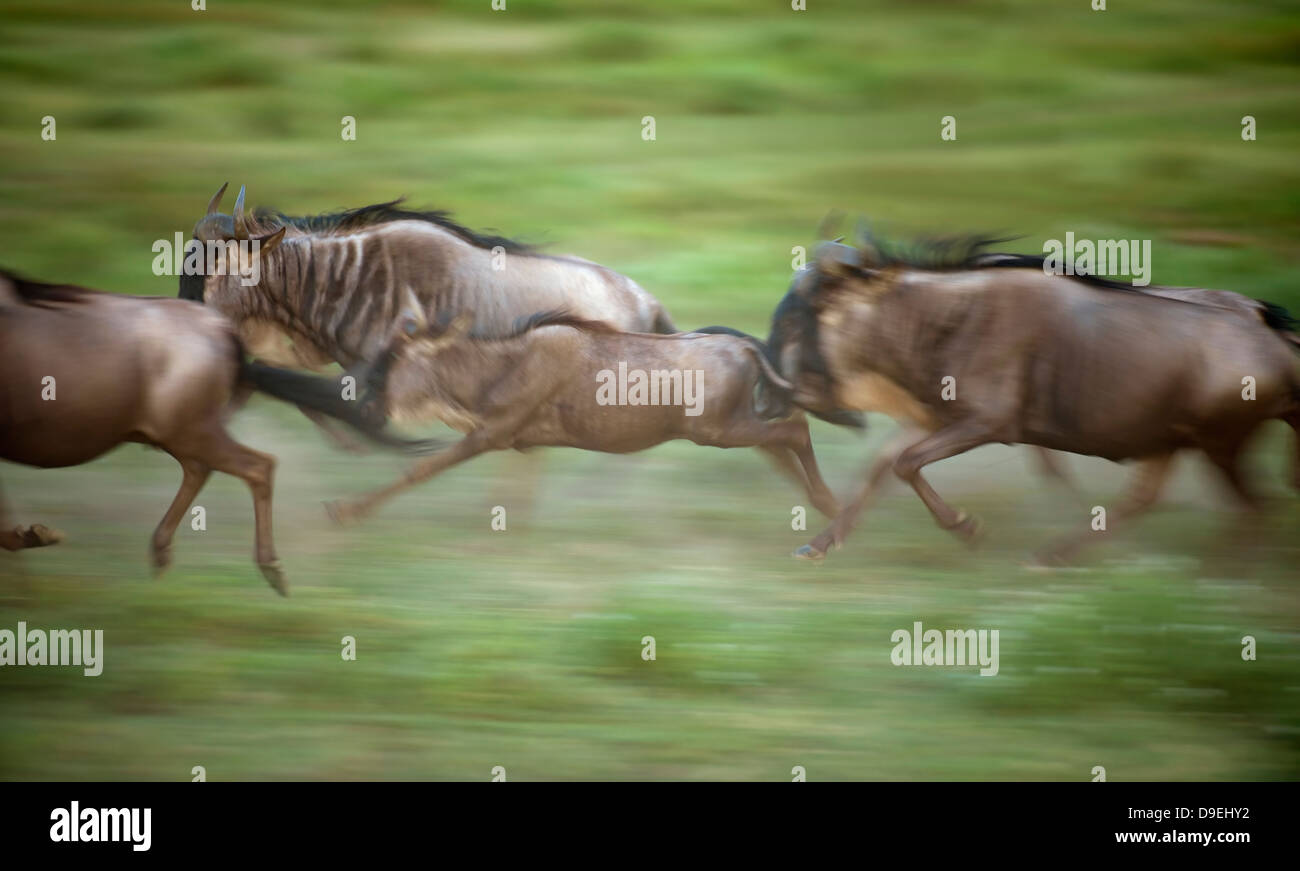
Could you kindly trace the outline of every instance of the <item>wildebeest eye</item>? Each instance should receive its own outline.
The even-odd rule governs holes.
[[[419,327],[418,321],[411,317],[407,317],[402,320],[401,328],[404,334],[409,337],[413,337],[417,334]]]

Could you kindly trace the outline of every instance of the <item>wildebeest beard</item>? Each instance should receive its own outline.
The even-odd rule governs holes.
[[[205,277],[202,273],[191,275],[183,268],[179,277],[179,285],[178,298],[199,302],[204,302],[204,289]],[[190,245],[187,245],[187,256],[190,247],[198,241],[192,239]]]
[[[815,310],[805,297],[796,291],[800,279],[796,279],[774,312],[771,331],[767,345],[776,356],[779,371],[785,362],[785,350],[790,344],[798,349],[797,372],[782,371],[782,375],[810,391],[825,403],[824,412],[833,408],[836,391],[835,381],[819,348],[818,323]]]

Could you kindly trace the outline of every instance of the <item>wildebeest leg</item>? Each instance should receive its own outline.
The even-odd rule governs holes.
[[[1300,412],[1296,412],[1283,418],[1293,431],[1292,481],[1292,485],[1294,489],[1300,490]]]
[[[804,490],[808,489],[808,480],[797,460],[792,450],[783,445],[759,445],[758,448],[779,472]]]
[[[789,447],[798,460],[806,477],[808,494],[815,507],[824,515],[833,518],[839,514],[838,502],[823,479],[812,447],[811,436],[806,420],[801,419],[796,422],[787,422],[795,425],[792,429]]]
[[[450,447],[442,450],[419,462],[398,481],[355,500],[326,502],[327,513],[337,524],[344,525],[361,520],[382,504],[404,490],[428,480],[449,468],[487,451],[500,448],[501,444],[495,444],[486,427],[472,432]]]
[[[804,491],[817,510],[829,517],[834,517],[837,512],[837,506],[833,496],[822,480],[814,457],[811,461],[811,468],[816,480],[811,480],[807,472],[807,466],[794,448],[778,444],[758,445],[759,450],[764,453],[776,468],[780,472]]]
[[[918,433],[913,430],[904,430],[893,438],[878,451],[865,476],[863,484],[854,498],[836,517],[833,523],[810,543],[799,548],[793,554],[796,558],[817,560],[823,558],[831,547],[840,547],[856,524],[858,517],[877,492],[898,456],[906,447],[917,439]]]
[[[800,418],[780,421],[752,420],[733,423],[722,439],[709,443],[721,447],[734,447],[753,446],[763,451],[780,471],[801,487],[815,507],[824,514],[832,517],[839,512],[837,502],[822,478],[812,448],[810,434],[806,419]]]
[[[1079,491],[1073,480],[1066,471],[1065,467],[1058,455],[1048,449],[1040,447],[1034,447],[1033,451],[1037,461],[1038,468],[1043,475],[1051,479],[1073,494],[1078,495]]]
[[[968,541],[972,540],[980,528],[979,521],[973,516],[953,508],[944,501],[921,474],[920,470],[929,464],[960,454],[992,441],[988,428],[980,423],[969,421],[951,425],[923,438],[904,449],[894,463],[893,470],[899,478],[909,483],[930,511],[939,526]]]
[[[1259,515],[1264,504],[1243,472],[1240,461],[1244,442],[1206,450],[1207,457],[1222,474],[1240,509],[1233,520],[1218,535],[1218,544],[1212,549],[1213,558],[1222,560],[1234,569],[1243,557],[1248,559],[1258,546],[1260,534],[1264,531],[1260,524]]]
[[[471,431],[457,443],[426,458],[407,471],[402,479],[356,500],[327,502],[326,510],[334,521],[342,525],[365,517],[381,504],[405,489],[428,480],[445,470],[487,451],[508,449],[514,445],[516,435],[542,405],[550,401],[554,386],[564,375],[549,371],[529,384],[521,380],[508,380],[483,398],[483,419],[488,422]]]
[[[288,583],[276,554],[272,534],[272,499],[275,458],[238,443],[218,425],[210,425],[193,444],[163,446],[175,456],[195,460],[211,468],[239,478],[247,484],[252,494],[255,516],[255,559],[264,576],[273,588],[282,595],[288,595]]]
[[[1126,521],[1141,515],[1155,503],[1168,479],[1171,470],[1174,452],[1140,459],[1128,493],[1122,502],[1110,515],[1109,521]],[[1107,536],[1114,525],[1108,522],[1106,530],[1088,529],[1051,545],[1039,554],[1037,561],[1045,565],[1065,564],[1083,544],[1096,540],[1098,536]]]
[[[1240,443],[1206,451],[1208,458],[1223,475],[1228,486],[1243,508],[1253,511],[1262,508],[1262,503],[1258,495],[1253,489],[1243,473],[1240,461],[1243,444]]]
[[[208,479],[211,469],[202,463],[192,459],[177,458],[183,470],[183,480],[176,496],[153,534],[151,541],[151,556],[155,577],[160,576],[172,563],[172,541],[176,529],[195,498]]]

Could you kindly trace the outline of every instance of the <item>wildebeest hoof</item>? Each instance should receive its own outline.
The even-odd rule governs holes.
[[[806,561],[817,562],[824,560],[826,552],[815,549],[810,545],[802,545],[791,554],[794,558]]]
[[[978,516],[969,514],[964,511],[960,511],[956,522],[951,526],[946,528],[969,545],[976,543],[984,528],[983,522]]]
[[[25,530],[21,528],[15,530],[24,548],[35,548],[53,545],[62,541],[65,537],[63,533],[40,524],[35,524]]]
[[[164,548],[158,548],[154,550],[151,555],[151,559],[153,568],[153,576],[156,578],[160,577],[172,564],[172,547],[169,546]]]
[[[289,585],[279,559],[272,562],[258,565],[262,573],[272,588],[282,596],[288,597],[289,593]]]

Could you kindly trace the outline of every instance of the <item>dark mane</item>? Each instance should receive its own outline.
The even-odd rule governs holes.
[[[995,237],[982,234],[973,234],[917,239],[910,242],[900,243],[864,231],[858,251],[862,267],[867,269],[908,268],[932,271],[950,271],[992,268],[1024,268],[1043,269],[1047,258],[1043,256],[987,251],[990,246],[1010,241],[1018,237]],[[1071,278],[1088,284],[1109,289],[1137,291],[1133,284],[1096,275],[1075,273]]]
[[[1300,330],[1300,321],[1285,308],[1277,304],[1266,301],[1260,300],[1263,310],[1261,314],[1266,325],[1276,331],[1284,333],[1295,333]]]
[[[410,220],[430,223],[448,231],[479,248],[490,249],[498,246],[512,253],[532,253],[536,249],[521,242],[504,237],[476,232],[454,221],[448,212],[440,210],[411,210],[400,208],[405,198],[337,212],[308,216],[290,216],[274,210],[259,208],[253,217],[269,231],[282,224],[305,232],[323,234],[343,234],[391,222]]]
[[[6,269],[0,267],[0,280],[5,280],[12,284],[20,298],[31,305],[47,307],[54,303],[76,303],[85,301],[94,295],[93,291],[75,286],[51,284],[29,280]]]

